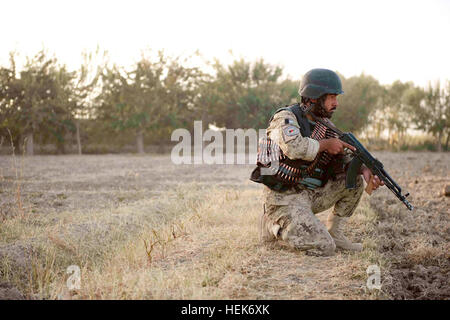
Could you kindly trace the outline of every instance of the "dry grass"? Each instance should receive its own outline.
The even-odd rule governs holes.
[[[256,226],[260,209],[258,204],[259,190],[236,191],[231,188],[205,188],[191,183],[153,201],[143,201],[107,212],[95,212],[88,216],[69,213],[59,213],[59,224],[52,224],[55,215],[49,215],[34,227],[21,229],[27,224],[33,225],[32,220],[8,220],[10,233],[22,230],[21,239],[34,240],[36,254],[30,254],[31,269],[27,283],[16,282],[30,297],[40,298],[115,299],[240,299],[352,298],[371,297],[364,289],[367,264],[378,260],[370,248],[360,255],[339,254],[334,258],[311,257],[285,249],[264,247],[259,244]],[[67,292],[65,268],[73,263],[82,268],[82,288],[76,292]],[[368,220],[373,219],[368,208],[362,206],[370,215],[363,214],[351,223],[362,231]],[[323,259],[333,264],[331,271],[323,268]],[[8,281],[17,282],[10,274],[3,277]]]
[[[213,188],[207,191],[203,190],[191,199],[199,197],[201,201],[187,201],[188,212],[161,226],[156,230],[152,228],[145,228],[139,235],[118,249],[107,265],[85,270],[83,274],[83,288],[72,298],[89,299],[243,299],[354,298],[370,298],[379,295],[364,291],[365,286],[367,262],[380,263],[376,254],[369,249],[358,255],[339,254],[334,258],[309,257],[297,252],[276,248],[264,247],[259,244],[256,227],[259,211],[254,200],[259,197],[259,192],[254,190],[242,192]],[[326,270],[322,265],[323,259],[332,263],[333,268]],[[354,221],[353,226],[365,223],[362,216],[358,221]],[[149,243],[154,244],[153,249],[149,255]],[[58,287],[64,291],[63,280]],[[188,187],[191,196],[194,188]]]
[[[400,218],[390,223],[390,229],[380,222],[384,215],[373,209],[368,196],[364,196],[354,216],[350,219],[347,231],[351,239],[364,242],[364,251],[360,253],[339,252],[333,257],[315,257],[274,245],[262,246],[258,240],[258,218],[261,211],[260,187],[246,180],[251,166],[172,166],[166,157],[156,157],[147,171],[147,157],[113,156],[89,157],[37,157],[24,165],[30,170],[23,179],[24,208],[30,208],[23,216],[10,214],[11,208],[0,226],[0,279],[17,287],[27,298],[48,299],[379,299],[392,298],[386,290],[394,281],[390,272],[391,262],[383,253],[386,242],[379,234],[403,231],[401,209],[391,208],[389,213]],[[380,266],[382,274],[382,291],[366,289],[367,267],[373,264]],[[438,252],[424,242],[410,251],[411,261],[420,261],[433,258]],[[81,270],[81,289],[69,291],[66,284],[67,279],[66,268],[71,265],[78,265]],[[5,178],[0,186],[2,194],[12,201],[15,179]],[[86,159],[81,170],[51,172],[47,167],[74,165],[81,159]],[[86,175],[98,161],[105,165],[93,177]],[[40,168],[36,162],[43,159],[47,163]],[[318,216],[323,222],[326,217],[326,212]],[[3,174],[12,170],[3,167]]]

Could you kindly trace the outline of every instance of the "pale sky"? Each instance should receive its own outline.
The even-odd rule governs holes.
[[[126,66],[138,60],[142,49],[163,50],[170,55],[187,55],[199,50],[206,59],[217,58],[226,63],[233,60],[228,51],[232,50],[234,57],[255,60],[262,57],[266,62],[283,66],[286,74],[296,79],[312,68],[322,67],[338,71],[347,77],[358,75],[362,72],[373,76],[383,84],[391,83],[395,80],[412,81],[424,87],[429,81],[450,79],[450,0],[403,1],[399,0],[355,1],[338,0],[332,1],[301,1],[199,0],[179,1],[169,0],[159,1],[129,0],[125,1],[75,0],[52,1],[48,0],[29,1],[21,0],[8,1],[3,0],[0,5],[2,16],[0,20],[1,39],[0,64],[7,65],[9,51],[16,50],[24,57],[33,55],[44,46],[60,60],[71,68],[75,68],[81,63],[81,52],[85,49],[94,51],[97,45],[108,51],[113,62]]]

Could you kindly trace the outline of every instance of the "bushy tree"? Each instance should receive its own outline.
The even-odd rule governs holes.
[[[176,59],[167,58],[160,52],[156,61],[143,57],[130,72],[116,66],[107,68],[101,77],[102,85],[102,92],[97,98],[98,107],[96,113],[98,120],[104,121],[109,124],[118,132],[126,133],[131,131],[135,136],[138,153],[144,153],[144,137],[147,133],[153,142],[162,141],[166,143],[172,129],[185,122],[183,117],[188,115],[190,111],[194,111],[193,102],[198,92],[199,80],[203,74],[197,69],[185,67]]]
[[[282,67],[269,65],[261,59],[253,63],[242,60],[236,60],[230,65],[227,68],[217,61],[214,65],[215,73],[214,77],[210,83],[206,84],[203,89],[201,102],[203,106],[208,112],[208,117],[209,121],[219,127],[234,128],[263,128],[267,126],[267,122],[273,112],[279,107],[292,101],[296,94],[296,90],[290,80],[281,81],[282,71]]]
[[[447,135],[446,144],[446,148],[448,148],[448,144],[450,132],[450,81],[446,81],[446,86],[442,87],[439,81],[432,85],[431,82],[425,90],[418,88],[408,91],[405,98],[409,106],[413,122],[417,129],[430,133],[436,138],[436,143],[438,151],[442,151],[442,140],[445,135]]]
[[[11,57],[10,68],[1,68],[1,84],[2,88],[0,99],[0,108],[1,120],[0,125],[4,128],[11,128],[18,137],[25,137],[27,154],[34,155],[34,136],[39,133],[43,139],[50,139],[57,144],[59,150],[64,152],[64,136],[67,131],[74,128],[71,119],[71,109],[73,105],[70,98],[72,89],[70,85],[74,75],[63,66],[58,66],[56,58],[47,56],[43,49],[37,54],[28,60],[23,70],[17,73],[13,53]]]
[[[377,80],[370,76],[364,74],[348,78],[347,79],[341,75],[340,76],[342,82],[344,93],[338,97],[339,104],[338,108],[333,116],[333,121],[339,129],[346,131],[358,132],[365,128],[368,124],[370,114],[380,107],[380,96],[382,92],[382,88]]]
[[[76,137],[78,152],[78,154],[82,154],[81,127],[83,120],[92,119],[93,114],[95,94],[98,94],[99,87],[98,85],[101,72],[103,65],[106,64],[107,54],[106,52],[101,53],[98,47],[95,52],[83,52],[82,55],[83,60],[78,70],[75,71],[75,76],[72,82],[72,87],[70,101],[73,106],[71,109],[73,119],[76,129]]]

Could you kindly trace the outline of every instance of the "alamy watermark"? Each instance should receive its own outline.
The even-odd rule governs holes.
[[[375,289],[380,290],[381,290],[381,271],[379,266],[377,265],[371,265],[367,268],[366,272],[369,276],[366,283],[368,289],[371,290]]]
[[[171,154],[171,159],[174,164],[255,164],[257,154],[259,138],[266,136],[266,129],[259,129],[258,131],[254,129],[226,129],[221,131],[210,129],[203,131],[203,125],[202,121],[194,121],[193,138],[191,133],[186,129],[180,128],[173,131],[171,137],[171,141],[180,141],[173,148]]]
[[[80,290],[81,288],[81,271],[79,266],[75,265],[71,265],[66,269],[66,274],[70,275],[67,280],[66,283],[67,287],[70,291],[75,290]]]

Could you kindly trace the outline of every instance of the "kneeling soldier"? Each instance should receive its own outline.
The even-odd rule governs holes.
[[[363,190],[362,176],[358,176],[356,189],[345,189],[345,174],[347,165],[352,159],[350,150],[355,148],[338,139],[336,135],[319,122],[315,123],[312,118],[306,111],[312,112],[315,116],[332,125],[330,119],[334,111],[338,107],[337,96],[343,93],[340,79],[335,72],[325,69],[314,69],[305,74],[301,82],[299,92],[302,102],[277,110],[272,117],[267,132],[267,137],[260,140],[258,152],[258,166],[252,173],[251,180],[264,184],[264,210],[260,222],[260,236],[263,241],[281,240],[290,246],[300,250],[313,250],[325,255],[333,255],[336,247],[346,250],[362,251],[362,243],[353,243],[343,234],[342,227],[345,219],[353,214],[360,200]],[[368,184],[372,177],[372,186],[374,190],[382,184],[377,176],[373,176],[368,168],[363,166],[361,172]],[[315,215],[334,206],[333,211],[328,215],[326,228]]]

